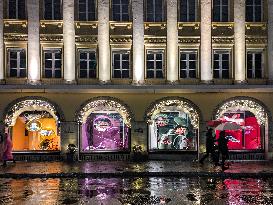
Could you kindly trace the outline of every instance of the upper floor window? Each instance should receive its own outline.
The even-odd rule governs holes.
[[[263,62],[263,56],[262,51],[248,51],[247,54],[247,78],[263,78],[263,66],[262,68]]]
[[[25,78],[26,76],[26,51],[25,49],[11,48],[9,49],[8,50],[8,64],[7,75],[8,77],[21,78]]]
[[[91,78],[93,79],[97,77],[97,71],[96,52],[93,50],[86,49],[82,49],[80,50],[79,51],[79,63],[80,61],[79,68],[79,78]]]
[[[216,22],[225,22],[229,21],[229,0],[213,0],[213,21]]]
[[[180,78],[196,78],[197,76],[197,62],[198,64],[197,55],[197,51],[181,51],[180,54]]]
[[[8,18],[11,19],[26,19],[26,9],[25,0],[8,0],[8,13],[7,11],[8,15]]]
[[[160,22],[164,21],[164,0],[146,0],[146,21],[149,22]]]
[[[113,51],[112,54],[112,78],[130,78],[130,53],[131,52],[123,50],[125,51]]]
[[[112,20],[115,21],[129,21],[129,0],[112,0]]]
[[[165,75],[164,76],[165,71],[164,58],[164,50],[147,50],[146,59],[146,78],[163,79]]]
[[[192,22],[196,21],[197,7],[197,0],[180,0],[180,21],[183,22]]]
[[[62,76],[62,50],[60,49],[45,49],[43,52],[44,56],[43,71],[43,77],[46,78],[61,78]]]
[[[262,0],[246,0],[246,21],[249,22],[258,22],[262,21]]]
[[[96,19],[96,0],[78,0],[78,4],[79,8],[78,10],[79,14],[79,20],[82,21],[95,21]]]
[[[44,19],[47,20],[60,20],[61,18],[61,4],[60,0],[44,0]]]
[[[215,50],[213,56],[213,77],[216,79],[229,79],[230,75],[229,76],[230,58],[230,52],[228,51],[223,51]]]

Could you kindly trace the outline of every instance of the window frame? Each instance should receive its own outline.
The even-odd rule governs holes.
[[[47,19],[45,18],[46,16],[45,1],[47,0],[43,0],[43,6],[42,4],[43,12],[43,20],[57,20],[55,21],[61,20],[63,19],[63,15],[62,10],[63,6],[62,2],[64,1],[60,0],[51,0],[52,5],[51,6],[52,17],[51,19]],[[55,1],[59,1],[60,3],[60,19],[56,19],[55,16],[56,10],[54,5]]]
[[[263,12],[264,8],[264,2],[263,0],[259,0],[261,1],[260,8],[261,8],[260,12],[262,13],[260,13],[261,17],[260,15],[261,20],[259,21],[256,20],[257,17],[256,16],[255,8],[257,7],[255,3],[255,0],[251,0],[252,2],[251,7],[252,5],[252,12],[251,21],[247,21],[247,13],[246,14],[246,22],[263,22],[264,20],[264,15],[263,17],[264,10]],[[247,10],[248,5],[246,1],[246,11],[244,12],[247,12]]]
[[[132,79],[132,72],[131,59],[132,61],[131,54],[131,50],[129,49],[112,49],[111,54],[111,79],[116,80],[121,79],[123,80],[128,79]],[[129,77],[127,78],[123,78],[122,75],[122,70],[123,70],[122,68],[116,69],[114,69],[114,54],[123,54],[126,53],[129,55],[129,59],[128,62],[129,60],[128,66],[129,64],[128,72],[129,70]],[[120,78],[114,77],[114,70],[119,70],[121,72],[121,76]],[[122,65],[122,61],[120,61],[120,65]],[[123,69],[126,70],[128,69]]]
[[[45,47],[41,50],[43,58],[42,63],[42,78],[45,79],[63,79],[64,72],[63,71],[63,48],[59,47]],[[61,51],[61,66],[60,70],[61,72],[61,76],[60,78],[56,78],[55,75],[55,71],[56,69],[52,67],[51,71],[52,73],[52,77],[50,78],[45,77],[45,59],[46,61],[45,56],[45,51],[50,51],[48,50],[59,51],[57,50]],[[55,62],[54,60],[54,64],[55,66]]]
[[[77,78],[83,80],[83,79],[88,80],[90,79],[91,80],[97,79],[98,77],[98,55],[96,49],[92,48],[79,48],[77,49],[78,59],[77,74]],[[87,76],[89,77],[80,77],[80,70],[81,70],[80,66],[81,58],[80,60],[80,55],[81,51],[85,51],[94,52],[95,54],[96,66],[95,71],[96,69],[96,77],[94,78],[90,78],[89,75],[89,70],[91,69],[88,69]]]
[[[178,10],[178,14],[179,22],[197,22],[198,14],[198,0],[194,0],[195,2],[195,10],[194,21],[190,21],[189,19],[190,17],[189,12],[190,14],[189,9],[189,3],[188,1],[191,1],[189,0],[179,0]],[[182,21],[182,17],[181,12],[182,12],[181,3],[183,1],[187,1],[187,15],[186,14],[187,18],[187,21]]]
[[[26,20],[27,16],[27,1],[25,0],[16,0],[16,7],[15,5],[16,9],[16,15],[15,13],[16,18],[10,18],[9,12],[10,8],[9,9],[10,0],[7,0],[7,15],[6,15],[8,19]],[[24,13],[23,18],[19,18],[19,7],[18,2],[20,1],[24,1]]]
[[[145,16],[144,21],[147,22],[155,22],[153,23],[162,22],[166,22],[166,14],[165,7],[166,9],[166,4],[165,0],[161,0],[162,2],[162,13],[161,18],[162,16],[162,21],[155,21],[156,13],[155,14],[156,9],[155,8],[155,4],[152,5],[154,5],[153,14],[153,19],[155,20],[151,21],[148,21],[148,7],[147,2],[149,1],[153,1],[153,3],[157,0],[145,0],[144,8]]]
[[[246,79],[252,80],[252,79],[256,80],[254,79],[264,79],[265,77],[265,54],[263,49],[246,49]],[[255,62],[254,65],[252,62],[252,77],[250,78],[248,78],[248,70],[247,59],[249,51],[251,54],[252,52],[252,61],[253,59],[253,54],[259,54],[260,52],[261,56],[261,78],[256,78],[255,74],[256,68],[254,68],[254,71],[253,69],[253,65],[255,66]],[[254,78],[253,76],[254,74]]]
[[[6,55],[6,63],[7,61],[6,66],[7,64],[6,68],[5,75],[7,78],[20,79],[26,79],[28,76],[28,71],[27,66],[28,67],[27,62],[27,49],[24,47],[16,47],[10,46],[12,47],[7,47],[6,50],[7,54]],[[13,50],[19,52],[17,51],[21,51],[24,50],[25,52],[25,67],[26,65],[25,69],[24,67],[26,75],[25,77],[20,77],[20,72],[21,68],[18,68],[18,58],[16,60],[17,60],[17,69],[16,67],[17,72],[17,76],[15,77],[11,77],[10,74],[10,57],[9,53],[10,55],[10,50]],[[19,54],[20,61],[19,59],[19,64],[21,64],[21,59]],[[18,56],[18,54],[17,52],[17,58]],[[18,75],[18,71],[19,73],[19,77]]]
[[[231,49],[225,49],[227,48],[219,49],[215,48],[214,50],[213,48],[212,56],[213,54],[212,59],[212,69],[213,79],[220,80],[228,80],[232,78],[232,54]],[[221,54],[221,55],[226,54],[230,55],[229,56],[228,63],[229,61],[229,66],[228,70],[229,74],[228,76],[230,76],[227,78],[223,78],[223,71],[227,69],[223,69],[223,65],[222,67],[223,61],[221,56],[221,60],[220,61],[220,56],[219,57],[219,67],[220,65],[219,69],[217,69],[219,72],[219,77],[217,78],[214,77],[214,66],[215,62],[214,55],[216,53]]]
[[[120,13],[120,14],[119,18],[120,16],[122,20],[114,20],[113,4],[114,0],[111,0],[110,3],[110,13],[111,21],[120,22],[129,22],[131,18],[131,0],[128,0],[128,20],[123,20],[122,18],[122,14],[124,13]],[[120,1],[122,0],[118,0]],[[122,5],[121,3],[120,5]]]
[[[77,11],[77,17],[79,21],[96,21],[97,19],[97,0],[92,0],[94,3],[95,9],[94,7],[95,12],[94,16],[96,17],[92,20],[88,19],[88,6],[86,6],[86,10],[87,12],[85,14],[85,19],[87,20],[80,20],[80,5],[79,1],[81,0],[77,0],[77,7],[76,5]],[[84,0],[86,1],[87,4],[88,2],[88,0]]]
[[[182,48],[180,49],[179,50],[179,79],[181,80],[194,79],[198,79],[199,69],[199,52],[197,48],[187,49]],[[189,64],[190,63],[185,63],[188,64],[187,69],[186,67],[186,71],[187,77],[185,78],[181,78],[181,55],[182,53],[191,54],[196,54],[196,58],[195,62],[196,66],[195,73],[196,71],[196,77],[194,78],[190,78],[189,75],[189,71],[193,69],[189,69]]]
[[[147,48],[145,52],[145,79],[148,80],[165,80],[166,78],[166,52],[164,48]],[[156,78],[156,70],[157,70],[155,66],[156,66],[156,61],[154,61],[154,66],[153,70],[154,72],[154,76],[155,77],[151,78],[146,77],[148,76],[147,74],[148,70],[147,65],[147,54],[148,56],[149,52],[154,53],[155,56],[158,52],[163,51],[161,52],[162,56],[162,70],[161,68],[163,76],[162,78]]]
[[[230,16],[231,8],[230,10],[231,6],[230,7],[231,3],[230,0],[228,0],[227,9],[227,20],[225,21],[223,19],[223,3],[222,1],[224,0],[219,0],[220,2],[219,9],[220,9],[219,13],[220,11],[219,16],[220,14],[219,19],[219,21],[215,21],[215,17],[216,19],[214,11],[215,7],[214,3],[215,1],[213,0],[212,5],[213,6],[212,11],[212,18],[213,22],[228,22],[230,21],[230,18],[231,14]]]

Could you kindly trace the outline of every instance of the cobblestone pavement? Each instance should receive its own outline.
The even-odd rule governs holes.
[[[88,176],[93,177],[125,177],[138,176],[142,177],[149,176],[209,176],[230,177],[269,177],[273,175],[273,161],[247,161],[230,163],[228,169],[224,171],[219,167],[216,167],[209,163],[202,165],[197,162],[167,161],[150,161],[138,163],[136,162],[114,161],[95,161],[93,162],[75,162],[71,163],[63,162],[26,162],[8,163],[7,167],[1,166],[0,169],[0,178],[13,177],[56,177],[84,177]]]

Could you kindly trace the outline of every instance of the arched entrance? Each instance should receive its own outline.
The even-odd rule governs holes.
[[[48,100],[48,99],[40,97],[24,97],[16,100],[8,105],[4,117],[6,129],[6,133],[7,131],[11,137],[13,145],[13,152],[41,152],[60,151],[61,147],[60,130],[60,121],[63,120],[63,115],[58,106]]]
[[[237,130],[226,130],[226,135],[229,139],[228,146],[229,150],[236,152],[265,152],[268,148],[268,124],[269,112],[266,107],[263,103],[253,98],[247,97],[235,97],[229,99],[217,106],[217,107],[214,113],[214,119],[222,123],[226,122],[230,122],[235,123],[241,126],[241,129]],[[220,131],[216,131],[216,139],[218,136]]]
[[[108,97],[97,97],[89,100],[83,104],[77,114],[77,120],[80,125],[80,145],[79,145],[81,153],[89,153],[112,152],[122,152],[130,150],[130,138],[132,114],[129,110],[128,106],[123,103],[117,99]]]
[[[197,106],[190,101],[186,99],[179,97],[169,97],[158,100],[154,103],[147,109],[146,114],[146,121],[148,124],[148,145],[149,152],[164,151],[197,151],[198,149],[199,124],[200,120],[200,112]]]

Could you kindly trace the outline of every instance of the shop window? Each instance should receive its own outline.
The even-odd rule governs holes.
[[[151,78],[158,79],[163,79],[164,77],[165,68],[164,61],[164,50],[147,50],[146,59],[146,78],[151,79]]]
[[[129,21],[129,0],[112,0],[112,20],[115,21]]]
[[[112,78],[130,78],[130,52],[128,51],[113,51],[112,54]]]
[[[97,67],[96,52],[93,50],[86,49],[82,49],[80,50],[79,51],[79,63],[80,61],[79,68],[79,78],[93,78],[93,79],[97,77]]]
[[[247,54],[247,78],[252,79],[258,79],[263,78],[263,70],[262,66],[263,62],[263,57],[262,52],[248,51]]]
[[[62,76],[62,50],[60,49],[45,49],[43,52],[44,62],[43,73],[43,77],[46,78],[61,78]]]
[[[13,78],[25,78],[27,74],[26,71],[26,51],[25,49],[11,48],[7,50],[8,52],[8,63],[7,76]]]
[[[197,66],[198,62],[197,57],[197,51],[181,51],[180,54],[180,78],[196,78],[197,76]]]
[[[149,22],[161,22],[165,21],[164,14],[164,1],[162,0],[146,0],[146,21]]]
[[[7,6],[8,10],[7,15],[8,13],[8,19],[26,19],[26,1],[24,0],[7,0],[8,4]]]
[[[213,0],[213,21],[216,22],[228,22],[229,20],[229,0]]]
[[[180,0],[180,21],[183,22],[194,22],[196,21],[197,11],[197,0]]]
[[[104,111],[100,111],[92,112],[87,118],[86,122],[82,126],[82,141],[81,143],[83,152],[87,152],[94,151],[92,152],[101,151],[123,151],[128,150],[129,146],[129,141],[128,143],[129,135],[129,127],[125,123],[122,117],[118,112],[106,110]]]
[[[49,112],[45,111],[25,111],[18,116],[15,123],[12,127],[12,132],[13,151],[60,151],[60,138],[57,121],[53,117]]]
[[[228,51],[214,51],[213,60],[213,77],[216,79],[229,79],[230,75],[229,73],[230,61],[230,52]]]
[[[78,4],[79,8],[78,9],[79,17],[78,17],[80,21],[95,21],[96,19],[96,1],[94,0],[78,0]]]
[[[151,125],[149,126],[150,130],[149,129],[150,141],[150,151],[163,150],[195,150],[196,146],[197,133],[197,129],[194,129],[190,119],[189,115],[183,112],[179,111],[163,111],[153,116]]]
[[[249,22],[261,22],[262,20],[262,15],[263,1],[261,0],[246,0],[246,21]]]
[[[44,20],[61,20],[61,0],[44,0],[44,6],[43,4],[44,14]]]

